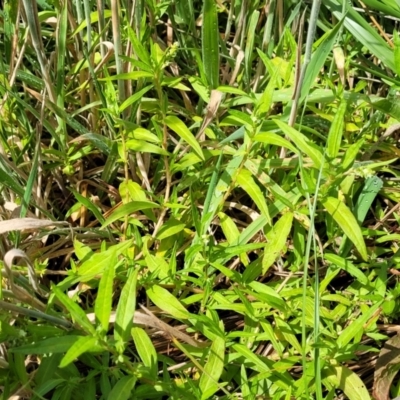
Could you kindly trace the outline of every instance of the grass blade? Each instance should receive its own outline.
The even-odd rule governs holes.
[[[218,17],[215,0],[204,0],[203,7],[202,41],[202,55],[205,75],[208,81],[209,89],[216,89],[219,85],[219,40],[218,21]]]

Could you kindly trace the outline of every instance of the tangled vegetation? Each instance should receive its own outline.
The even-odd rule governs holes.
[[[0,15],[0,159],[2,284],[0,291],[0,399],[186,399],[317,399],[386,400],[400,395],[400,382],[394,378],[400,366],[399,318],[400,314],[399,189],[400,75],[399,0],[351,0],[192,0],[3,0]]]

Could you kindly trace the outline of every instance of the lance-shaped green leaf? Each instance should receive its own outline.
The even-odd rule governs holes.
[[[208,360],[204,368],[204,370],[201,376],[199,386],[202,393],[201,399],[208,399],[213,396],[215,392],[219,389],[218,381],[222,374],[224,365],[225,347],[225,342],[223,338],[216,336],[211,346]]]
[[[192,147],[195,153],[203,160],[205,159],[203,153],[199,144],[196,139],[187,127],[178,117],[174,116],[167,116],[164,121],[167,126],[177,134]]]
[[[344,120],[347,107],[347,101],[343,98],[335,115],[329,131],[327,146],[327,153],[328,157],[332,159],[337,157],[342,139],[344,126],[345,124]]]
[[[202,41],[202,51],[204,70],[209,86],[212,90],[218,87],[219,81],[219,41],[218,18],[216,3],[214,0],[204,0],[203,5]]]
[[[366,246],[362,234],[361,229],[356,219],[350,210],[343,202],[336,198],[328,197],[323,202],[323,204],[326,209],[346,235],[353,243],[363,259],[367,260],[368,256]]]
[[[311,158],[314,163],[314,168],[320,169],[323,161],[323,155],[318,147],[314,144],[309,141],[307,137],[292,127],[281,121],[277,119],[273,120],[283,132],[292,140],[299,150]]]
[[[95,312],[96,318],[100,324],[104,332],[108,332],[109,320],[111,313],[112,303],[112,299],[113,283],[115,271],[115,264],[108,264],[104,270],[102,277],[100,281],[98,292],[96,299],[95,306]]]
[[[261,212],[267,219],[270,224],[270,219],[268,207],[266,203],[265,197],[262,192],[260,188],[254,180],[250,171],[242,169],[237,176],[236,181],[242,188],[251,198],[254,201]]]
[[[99,346],[96,346],[97,339],[94,337],[86,336],[82,336],[70,347],[65,355],[61,361],[59,367],[62,368],[67,366],[71,363],[81,355],[87,352],[97,348],[99,350],[103,349]]]
[[[147,295],[154,304],[162,310],[168,313],[174,317],[180,319],[185,319],[189,318],[189,313],[184,306],[180,303],[178,299],[172,295],[169,291],[157,285],[154,285],[146,291]]]
[[[291,229],[293,220],[293,213],[289,212],[283,215],[268,234],[268,242],[265,247],[264,254],[262,262],[262,273],[265,274],[270,266],[273,264],[283,249],[286,243],[286,241]]]

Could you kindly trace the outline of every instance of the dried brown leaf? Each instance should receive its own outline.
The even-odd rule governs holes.
[[[390,400],[389,394],[390,388],[393,380],[400,368],[400,335],[398,334],[387,341],[381,351],[375,367],[374,379],[373,394],[375,400]]]

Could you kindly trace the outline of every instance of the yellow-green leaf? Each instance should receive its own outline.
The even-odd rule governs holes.
[[[224,364],[225,346],[225,342],[223,338],[216,336],[211,346],[208,360],[204,368],[204,370],[201,376],[199,386],[202,393],[202,400],[208,399],[219,389],[218,381],[222,375]]]
[[[328,386],[332,386],[332,388],[340,388],[350,400],[371,400],[371,398],[366,387],[357,374],[352,371],[346,367],[342,366],[333,366],[333,365],[325,368],[323,372],[323,380]]]
[[[162,310],[168,313],[174,317],[180,319],[185,319],[189,318],[189,313],[184,306],[180,303],[178,299],[172,295],[169,291],[157,285],[154,285],[146,291],[147,295],[154,304]]]
[[[157,374],[157,354],[153,344],[145,330],[139,327],[132,327],[131,334],[133,339],[139,356],[146,367],[150,369],[152,378],[156,380]]]
[[[86,336],[82,336],[70,347],[65,355],[61,361],[59,367],[62,368],[67,366],[77,358],[81,355],[89,351],[93,351],[94,349],[98,348],[98,350],[102,350],[101,346],[96,346],[97,339],[94,337]]]
[[[265,197],[262,192],[260,188],[254,180],[250,171],[242,169],[237,176],[237,182],[242,188],[251,198],[254,201],[261,212],[267,219],[270,224],[270,217],[268,207],[266,203]]]
[[[167,126],[177,134],[192,147],[195,153],[203,160],[205,159],[203,153],[199,144],[196,139],[187,127],[178,117],[174,116],[167,116],[164,121]]]
[[[272,229],[270,233],[268,242],[265,247],[263,259],[262,264],[262,273],[265,274],[270,266],[273,264],[283,249],[286,243],[286,241],[291,229],[293,220],[293,213],[288,212],[282,216]]]
[[[361,229],[356,219],[350,210],[343,202],[336,198],[329,197],[322,203],[328,212],[333,218],[343,231],[346,235],[353,243],[363,259],[366,260],[368,258],[366,246],[362,234]]]
[[[330,129],[327,142],[327,153],[328,157],[332,159],[337,157],[342,139],[343,131],[345,123],[345,115],[347,108],[347,102],[344,98],[340,104],[334,118],[332,123]]]
[[[298,148],[300,150],[305,154],[310,157],[314,164],[314,168],[320,169],[323,161],[323,156],[321,152],[316,145],[310,142],[307,137],[292,127],[281,121],[275,118],[274,121],[278,126],[294,143]]]

